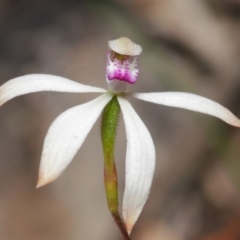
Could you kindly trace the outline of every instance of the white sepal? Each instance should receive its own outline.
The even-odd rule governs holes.
[[[142,51],[142,47],[139,45],[131,41],[129,38],[125,37],[122,37],[117,39],[109,41],[108,40],[108,45],[111,50],[119,54],[129,56],[136,56],[140,55]]]
[[[84,85],[66,78],[61,77],[52,75],[42,74],[29,74],[31,75],[26,75],[12,79],[7,82],[0,87],[0,106],[11,99],[15,97],[29,93],[43,91],[71,92],[81,93],[90,92],[100,92],[102,93],[107,91],[101,88]]]
[[[203,113],[214,116],[220,119],[233,126],[240,127],[240,120],[226,108],[216,102],[213,101],[204,97],[199,96],[194,94],[181,92],[164,92],[160,93],[140,93],[132,94],[133,97],[146,101],[173,107],[177,107]]]
[[[49,183],[57,178],[64,170],[71,161],[81,146],[89,132],[98,118],[106,104],[109,102],[113,95],[108,94],[104,94],[91,101],[81,105],[71,108],[64,112],[59,116],[55,120],[50,127],[47,134],[45,138],[41,160],[40,164],[39,177],[37,187],[40,187],[44,185]]]
[[[117,97],[119,102],[125,123],[127,140],[126,167],[125,189],[124,193],[123,202],[123,216],[129,235],[131,231],[133,226],[137,220],[148,197],[150,190],[155,167],[155,150],[153,142],[150,134],[148,130],[142,121],[127,100],[121,97]]]

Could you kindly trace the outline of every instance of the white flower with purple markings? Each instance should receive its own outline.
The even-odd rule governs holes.
[[[175,92],[129,93],[125,92],[127,85],[136,83],[139,72],[138,56],[142,50],[141,46],[137,45],[127,38],[123,37],[109,42],[109,46],[110,50],[107,54],[106,79],[110,90],[84,85],[62,77],[42,74],[34,74],[18,77],[8,81],[0,87],[0,105],[15,97],[25,94],[42,91],[51,91],[81,93],[101,93],[100,96],[91,101],[71,108],[61,114],[51,125],[45,138],[40,165],[38,187],[45,185],[56,179],[70,163],[81,146],[88,134],[108,103],[115,97],[119,104],[125,125],[127,140],[126,165],[126,173],[122,212],[128,233],[130,233],[134,225],[140,214],[149,194],[155,169],[155,150],[152,138],[148,130],[138,115],[130,104],[128,99],[132,97],[149,102],[174,107],[178,107],[211,115],[220,119],[233,126],[240,127],[240,120],[227,109],[219,104],[206,98],[189,93]]]

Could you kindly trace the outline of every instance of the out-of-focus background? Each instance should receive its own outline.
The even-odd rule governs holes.
[[[231,109],[236,115],[240,115],[240,2],[235,0],[96,0],[0,0],[0,83],[2,84],[12,78],[29,73],[43,73],[60,75],[85,84],[106,87],[105,78],[105,68],[107,41],[124,35],[143,46],[143,52],[140,59],[140,76],[138,82],[127,90],[140,92],[161,91],[182,91],[195,93],[212,99]],[[66,109],[92,99],[97,95],[44,92],[17,97],[0,108],[0,240],[120,240],[121,236],[106,207],[103,182],[103,161],[101,149],[99,122],[97,123],[71,164],[58,180],[43,188],[35,189],[43,141],[48,128],[53,120]],[[165,107],[133,100],[132,103],[151,133],[155,144],[157,155],[156,170],[150,195],[141,215],[132,232],[132,238],[140,240],[235,240],[240,238],[239,192],[240,188],[240,129],[229,126],[221,121],[212,117],[179,109]],[[126,143],[124,125],[121,121],[117,138],[116,159],[119,173],[120,195],[121,201],[124,185],[124,168]]]

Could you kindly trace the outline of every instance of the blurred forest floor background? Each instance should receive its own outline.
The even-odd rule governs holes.
[[[99,1],[61,0],[0,0],[0,83],[21,75],[33,73],[43,73],[60,75],[85,84],[102,87],[106,87],[105,78],[105,69],[107,41],[126,35],[144,48],[140,60],[140,78],[134,86],[128,87],[130,91],[142,92],[159,91],[181,91],[190,92],[204,96],[219,102],[240,117],[240,0],[103,0]],[[0,110],[0,240],[7,240],[93,240],[122,239],[107,209],[103,183],[103,162],[101,148],[99,122],[94,128],[72,163],[58,180],[43,188],[35,190],[43,141],[49,126],[56,116],[68,108],[86,102],[97,95],[42,92],[19,97],[2,106]],[[214,118],[184,110],[164,107],[133,100],[133,104],[152,135],[155,144],[157,157],[156,170],[150,195],[143,211],[132,232],[132,238],[140,240],[235,240],[240,239],[240,214],[239,210],[240,172],[240,130],[232,127]],[[121,120],[117,139],[116,158],[119,173],[120,195],[121,201],[124,184],[124,168],[126,144],[124,125]]]

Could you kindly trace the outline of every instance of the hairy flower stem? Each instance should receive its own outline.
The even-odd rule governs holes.
[[[118,208],[118,188],[117,173],[114,158],[114,152],[115,140],[118,122],[120,111],[120,107],[116,96],[114,96],[110,102],[106,106],[103,111],[101,129],[101,135],[103,148],[104,158],[104,181],[108,207],[113,217],[123,236],[125,240],[131,240],[127,232],[126,227],[119,213]]]

